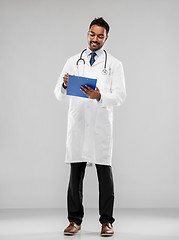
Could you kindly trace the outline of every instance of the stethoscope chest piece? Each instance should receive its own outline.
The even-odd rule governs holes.
[[[108,72],[106,68],[105,67],[102,71],[103,76],[104,75],[107,75]]]

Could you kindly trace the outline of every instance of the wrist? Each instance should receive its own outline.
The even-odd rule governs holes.
[[[100,101],[101,97],[101,94],[99,92],[99,98],[98,96],[97,101]]]

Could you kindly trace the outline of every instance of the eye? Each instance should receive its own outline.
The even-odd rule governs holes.
[[[103,36],[98,36],[99,39],[103,39],[105,37]]]

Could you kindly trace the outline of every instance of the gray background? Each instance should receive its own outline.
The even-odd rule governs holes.
[[[0,107],[1,111],[0,156],[0,208],[21,208],[66,207],[66,192],[69,176],[69,166],[64,164],[68,101],[58,103],[53,93],[58,77],[67,58],[79,52],[88,45],[86,37],[89,24],[93,18],[103,16],[109,23],[111,27],[110,35],[105,47],[112,55],[121,60],[124,66],[126,80],[127,98],[123,106],[114,109],[114,136],[113,169],[115,184],[115,207],[125,208],[132,207],[179,207],[179,152],[178,148],[179,136],[178,131],[179,113],[178,74],[179,54],[178,48],[179,38],[178,30],[179,16],[179,1],[169,0],[150,0],[82,1],[62,1],[56,0],[18,1],[0,0],[0,27],[1,31],[0,44],[1,61],[0,68]],[[85,207],[98,207],[98,188],[95,168],[87,168],[84,184],[84,201]]]

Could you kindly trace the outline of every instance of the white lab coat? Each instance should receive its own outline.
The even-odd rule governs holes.
[[[126,97],[126,93],[124,75],[122,64],[121,62],[109,54],[107,54],[107,73],[106,75],[102,73],[104,66],[105,55],[104,52],[99,56],[92,66],[89,63],[86,53],[84,51],[83,56],[85,61],[85,65],[80,61],[78,70],[77,71],[76,63],[80,56],[80,53],[68,59],[61,73],[55,88],[54,92],[57,99],[61,100],[65,97],[69,98],[68,122],[67,127],[66,156],[65,163],[84,162],[93,163],[112,166],[113,129],[113,106],[117,105],[120,106],[124,101]],[[101,92],[102,101],[98,102],[97,100],[66,95],[66,91],[62,91],[63,75],[68,72],[71,75],[82,76],[97,79],[97,86]]]

